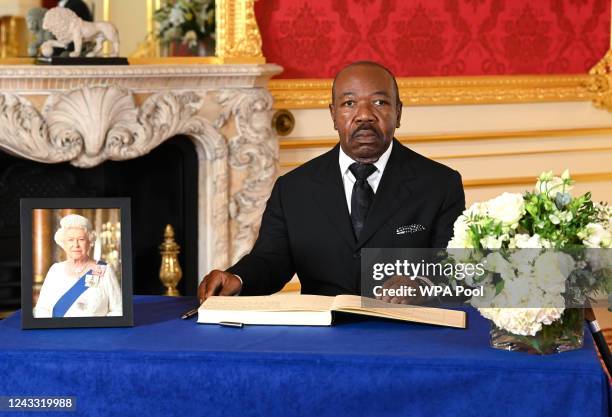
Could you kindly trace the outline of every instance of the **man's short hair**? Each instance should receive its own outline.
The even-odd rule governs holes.
[[[398,106],[401,102],[399,92],[399,88],[395,77],[393,73],[386,67],[376,62],[364,60],[365,61],[357,61],[347,65],[338,72],[334,78],[332,86],[332,104],[335,100],[335,87],[336,81],[339,75],[346,70],[351,67],[356,66],[372,66],[377,67],[383,70],[388,73],[391,77],[393,82],[393,87],[396,97],[396,103]]]

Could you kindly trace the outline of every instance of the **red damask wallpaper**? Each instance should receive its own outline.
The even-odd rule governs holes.
[[[341,67],[355,60],[368,59],[384,63],[398,76],[549,74],[584,73],[604,55],[610,45],[610,0],[260,0],[255,3],[256,14],[262,35],[264,53],[268,61],[282,65],[286,69],[278,78],[331,78]]]

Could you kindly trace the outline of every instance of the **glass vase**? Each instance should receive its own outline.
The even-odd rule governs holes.
[[[584,317],[584,310],[580,308],[573,308],[565,310],[560,319],[549,325],[543,325],[542,329],[533,336],[524,336],[515,334],[499,328],[493,324],[490,334],[492,347],[498,349],[527,352],[533,354],[545,354],[558,353],[581,348],[583,343]]]

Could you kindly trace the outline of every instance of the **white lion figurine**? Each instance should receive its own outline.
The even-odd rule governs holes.
[[[75,14],[72,10],[62,7],[56,7],[49,10],[45,15],[43,21],[43,28],[53,34],[56,39],[44,42],[41,48],[42,55],[49,58],[53,53],[53,47],[67,48],[68,44],[74,42],[74,51],[69,54],[70,57],[77,57],[81,55],[84,42],[95,42],[94,48],[91,52],[87,53],[87,57],[92,57],[101,56],[104,42],[109,41],[112,45],[112,50],[109,56],[116,57],[119,55],[119,37],[118,32],[115,26],[108,22],[92,22],[84,21]]]

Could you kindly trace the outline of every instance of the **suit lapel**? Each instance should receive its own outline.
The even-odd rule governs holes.
[[[329,152],[327,160],[323,163],[321,169],[312,178],[319,183],[313,196],[315,201],[328,217],[331,223],[350,247],[354,248],[356,243],[347,206],[343,183],[338,162],[339,154],[339,144]]]
[[[361,248],[379,229],[389,217],[393,215],[399,208],[406,204],[406,201],[411,194],[410,185],[410,181],[416,177],[405,154],[405,150],[399,142],[394,139],[393,148],[379,185],[372,205],[370,208],[363,231],[357,244],[357,248]]]

